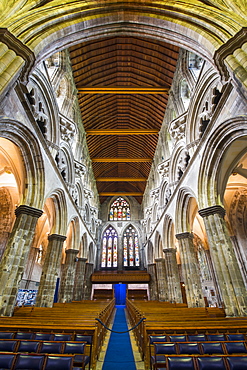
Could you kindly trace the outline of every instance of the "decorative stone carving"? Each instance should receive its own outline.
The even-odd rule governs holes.
[[[84,195],[86,199],[92,198],[93,196],[93,192],[91,190],[84,188]]]
[[[65,182],[66,181],[67,183],[68,179],[68,165],[67,160],[65,154],[62,150],[59,150],[59,151],[56,156],[55,159],[56,162],[59,170]]]
[[[169,127],[170,134],[173,140],[176,142],[184,138],[185,137],[186,121],[186,116],[182,116],[182,117],[172,121]]]
[[[160,188],[157,188],[150,191],[150,196],[156,199],[159,197]]]
[[[166,160],[158,165],[157,168],[158,173],[163,177],[161,178],[168,178],[169,176],[169,171],[170,159],[169,159],[167,160]]]
[[[70,143],[73,139],[75,135],[76,130],[75,128],[75,124],[74,122],[64,118],[63,118],[61,119],[60,120],[60,131],[62,140],[63,140]]]
[[[49,119],[49,115],[45,106],[45,105],[37,91],[33,86],[30,91],[26,94],[28,100],[31,106],[31,109],[33,113],[34,118],[36,121],[39,127],[41,132],[46,139],[47,139],[47,135],[48,127],[50,124]]]
[[[83,164],[75,160],[74,161],[75,173],[78,177],[82,178],[86,173],[86,166]]]
[[[188,151],[185,148],[181,153],[179,158],[178,161],[177,170],[178,168],[178,180],[180,180],[184,172],[188,165],[190,160],[190,156]]]

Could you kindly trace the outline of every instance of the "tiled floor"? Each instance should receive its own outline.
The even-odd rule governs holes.
[[[145,370],[144,363],[142,360],[135,341],[134,335],[132,331],[130,331],[130,338],[134,356],[136,367],[137,370]],[[110,336],[110,331],[107,331],[107,332],[104,343],[102,347],[100,355],[96,365],[96,370],[101,370],[103,366],[105,356],[109,340]],[[129,322],[127,320],[128,326],[129,329],[130,327]],[[112,328],[112,324],[108,327]],[[112,321],[113,322],[114,320],[114,316]]]

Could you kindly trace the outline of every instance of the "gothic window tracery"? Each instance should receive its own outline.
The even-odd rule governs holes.
[[[110,208],[109,216],[109,220],[112,221],[126,221],[130,220],[130,207],[128,203],[124,198],[120,197],[118,197],[112,204]]]
[[[116,268],[117,266],[117,257],[118,253],[117,249],[118,245],[118,236],[116,230],[111,226],[109,226],[105,231],[103,235],[102,242],[102,250],[101,267],[104,268]]]
[[[138,235],[134,227],[130,225],[125,231],[123,235],[123,255],[124,267],[139,267],[140,263],[139,254],[139,246]]]

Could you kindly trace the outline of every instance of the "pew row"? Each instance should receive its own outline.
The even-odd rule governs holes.
[[[54,304],[53,308],[35,307],[20,307],[16,308],[12,317],[0,317],[0,331],[14,333],[12,337],[16,338],[16,333],[44,334],[59,335],[61,339],[64,334],[70,335],[71,340],[81,340],[76,338],[87,337],[92,339],[92,344],[89,346],[91,353],[89,353],[91,361],[91,369],[95,369],[97,359],[101,349],[105,335],[106,329],[95,319],[98,318],[108,327],[114,311],[115,301],[114,299],[108,302],[104,301],[86,301],[58,304]]]
[[[235,318],[226,317],[223,309],[219,308],[189,308],[184,305],[178,305],[165,302],[147,301],[149,302],[127,300],[126,304],[128,316],[131,326],[135,326],[142,318],[146,318],[134,330],[135,337],[141,354],[145,362],[145,369],[150,369],[150,336],[163,336],[167,342],[178,342],[178,337],[183,336],[183,341],[189,341],[188,335],[195,336],[199,334],[206,336],[224,334],[227,341],[227,335],[232,334],[244,334],[243,340],[246,341],[247,325],[247,317]],[[169,336],[175,336],[174,340],[168,340]],[[201,341],[195,339],[192,341]]]

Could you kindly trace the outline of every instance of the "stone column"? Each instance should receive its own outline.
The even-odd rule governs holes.
[[[49,241],[46,254],[42,273],[38,292],[36,302],[37,307],[53,307],[54,296],[61,260],[63,244],[66,239],[66,236],[56,234],[48,235],[48,241]]]
[[[83,299],[85,300],[89,300],[91,299],[92,287],[91,276],[94,270],[94,265],[95,264],[87,262],[89,263],[86,263],[85,276],[85,281],[84,295]]]
[[[76,265],[76,269],[74,285],[74,295],[73,299],[76,301],[80,301],[83,299],[85,286],[84,282],[85,278],[85,271],[87,258],[78,258]]]
[[[164,258],[157,258],[155,259],[156,265],[157,278],[158,292],[158,296],[160,301],[168,301],[168,295],[167,276],[166,267]]]
[[[203,217],[207,234],[213,263],[224,306],[227,316],[247,316],[247,297],[246,290],[235,253],[224,218],[225,214],[225,209],[218,205],[216,205],[200,210],[199,214]]]
[[[68,303],[72,302],[73,296],[74,282],[75,278],[76,266],[76,256],[78,255],[79,251],[79,250],[72,249],[68,249],[65,251],[66,255],[65,263],[63,267],[63,271],[60,282],[60,286],[58,302],[65,303],[63,302],[68,302]]]
[[[142,246],[141,244],[139,253],[140,263],[140,269],[143,270],[144,270],[144,266],[145,254],[143,244]]]
[[[198,272],[199,266],[197,262],[196,257],[193,241],[193,234],[188,232],[183,232],[185,233],[176,234],[176,238],[178,239],[180,247],[181,255],[182,268],[184,272],[185,287],[187,298],[188,307],[203,307],[205,306],[203,297],[201,284],[200,277]]]
[[[22,278],[30,249],[33,239],[38,218],[42,215],[43,211],[26,205],[20,205],[15,211],[16,219],[5,250],[0,266],[0,298],[1,316],[8,316],[12,315],[14,308],[18,291],[19,284]]]
[[[168,299],[170,302],[183,303],[181,288],[179,274],[177,262],[176,257],[176,249],[174,248],[165,248],[167,249],[163,249],[164,255],[165,253],[166,272],[167,276],[168,294]]]
[[[28,257],[26,266],[24,272],[24,278],[26,277],[25,289],[29,289],[29,285],[31,280],[32,275],[35,264],[35,263],[39,249],[40,248],[32,247],[31,246],[30,251]]]
[[[158,296],[157,281],[156,268],[156,264],[154,263],[150,264],[148,264],[147,271],[150,275],[149,289],[150,295],[150,300],[158,300]]]

